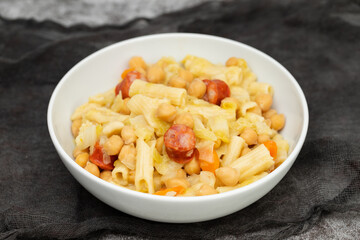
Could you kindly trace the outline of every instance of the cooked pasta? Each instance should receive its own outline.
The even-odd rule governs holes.
[[[128,185],[129,169],[123,164],[119,161],[118,160],[114,162],[114,168],[112,172],[112,178],[113,182],[122,186],[124,186]]]
[[[257,82],[257,78],[244,59],[232,57],[224,64],[214,64],[201,57],[187,55],[180,63],[173,58],[165,57],[154,63],[146,63],[140,56],[130,60],[129,67],[122,75],[122,80],[113,88],[105,92],[89,97],[88,102],[75,109],[71,117],[72,124],[71,131],[75,139],[74,157],[77,163],[86,170],[113,184],[133,190],[151,194],[167,196],[202,196],[230,191],[250,184],[269,174],[286,160],[290,144],[278,133],[285,125],[285,117],[271,108],[274,90],[269,83]]]
[[[138,139],[136,143],[137,147],[136,169],[135,182],[136,190],[139,191],[143,192],[154,193],[153,174],[154,169],[153,168],[153,160],[151,152],[152,152],[150,147],[142,139]]]
[[[269,169],[276,163],[274,161],[270,154],[269,150],[262,144],[247,154],[239,158],[230,164],[230,167],[234,168],[240,172],[240,177],[239,182],[241,182],[261,172],[263,172]]]
[[[186,90],[167,86],[160,84],[147,83],[143,81],[137,80],[135,80],[132,84],[129,90],[129,94],[131,98],[137,94],[142,94],[151,98],[152,98],[165,99],[163,98],[169,99],[171,103],[177,106],[181,106],[185,104],[186,96]]]
[[[222,165],[225,166],[229,166],[233,161],[239,157],[245,143],[244,139],[238,136],[232,136],[226,152],[222,160]]]

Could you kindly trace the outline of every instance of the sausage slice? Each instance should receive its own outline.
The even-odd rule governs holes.
[[[128,72],[125,78],[116,86],[115,90],[115,94],[118,95],[121,90],[122,94],[122,98],[124,99],[129,97],[129,90],[132,83],[137,79],[144,79],[143,75],[140,72],[136,71],[131,71],[129,72]]]
[[[230,89],[226,83],[224,81],[216,79],[212,80],[210,80],[206,79],[202,81],[206,84],[206,92],[203,98],[206,101],[213,104],[220,105],[221,101],[225,98],[230,96]]]
[[[196,140],[195,134],[191,128],[185,125],[181,124],[173,124],[167,131],[164,136],[164,142],[168,156],[174,161],[180,163],[186,163],[192,160],[192,158],[195,152],[195,148]]]

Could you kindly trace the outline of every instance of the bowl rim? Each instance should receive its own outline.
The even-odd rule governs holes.
[[[233,197],[243,192],[258,188],[265,184],[269,181],[274,178],[288,167],[290,168],[300,151],[304,143],[307,133],[309,121],[309,114],[307,102],[304,94],[300,86],[296,80],[286,68],[273,58],[267,54],[249,45],[233,40],[221,37],[211,35],[194,33],[161,33],[159,34],[154,34],[141,36],[117,42],[98,50],[84,58],[75,65],[63,76],[54,89],[49,102],[47,113],[47,120],[48,130],[52,141],[58,153],[63,161],[69,162],[80,174],[85,176],[89,180],[97,182],[100,187],[106,188],[141,199],[148,200],[154,200],[158,201],[180,203],[178,202],[186,203],[204,201],[210,201]],[[128,189],[105,181],[93,175],[85,170],[80,166],[65,152],[56,136],[52,120],[52,114],[54,110],[54,102],[62,86],[72,74],[75,71],[87,62],[88,60],[120,46],[130,43],[139,42],[152,39],[157,39],[159,38],[197,38],[207,40],[214,40],[233,45],[237,45],[254,52],[260,55],[270,61],[284,73],[294,86],[297,93],[300,98],[301,108],[304,117],[300,136],[292,152],[283,163],[272,172],[266,176],[246,186],[222,193],[218,194],[203,196],[175,197],[167,196],[159,196]]]

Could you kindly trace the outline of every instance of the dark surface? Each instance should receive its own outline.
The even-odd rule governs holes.
[[[351,1],[314,3],[298,1],[290,5],[283,1],[246,1],[222,3],[210,3],[180,12],[162,16],[153,20],[139,19],[123,26],[111,26],[95,28],[80,26],[65,28],[52,22],[12,21],[0,19],[0,188],[0,239],[29,238],[97,238],[109,233],[120,237],[149,238],[234,238],[279,239],[299,234],[309,229],[327,213],[332,212],[360,211],[360,170],[359,129],[360,109],[359,105],[360,47],[360,10],[359,1]],[[275,58],[293,74],[303,89],[308,101],[310,116],[309,130],[305,144],[295,164],[284,178],[269,194],[245,209],[226,217],[202,223],[188,224],[168,224],[152,222],[133,217],[113,209],[98,200],[81,187],[62,164],[49,137],[46,121],[46,110],[51,93],[60,79],[69,69],[83,58],[104,46],[132,37],[161,32],[197,32],[227,37],[253,46]]]

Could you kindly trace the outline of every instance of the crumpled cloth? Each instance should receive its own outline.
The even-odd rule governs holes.
[[[121,26],[107,26],[92,28],[82,25],[67,28],[49,21],[13,20],[0,19],[0,235],[0,239],[42,239],[55,238],[59,239],[80,238],[89,239],[106,238],[106,235],[127,239],[191,239],[195,238],[212,239],[284,239],[304,232],[313,227],[327,212],[360,212],[360,136],[359,78],[360,72],[360,7],[358,1],[265,1],[238,1],[212,2],[178,12],[164,15],[154,19],[137,19]],[[193,32],[211,34],[236,40],[255,47],[275,58],[291,72],[300,84],[307,98],[310,114],[309,130],[304,146],[291,170],[271,192],[247,208],[225,217],[201,223],[183,224],[169,224],[153,222],[133,217],[109,207],[94,197],[81,187],[65,168],[57,154],[48,134],[46,119],[47,107],[52,92],[63,75],[80,60],[97,50],[116,42],[138,36],[164,32]]]

